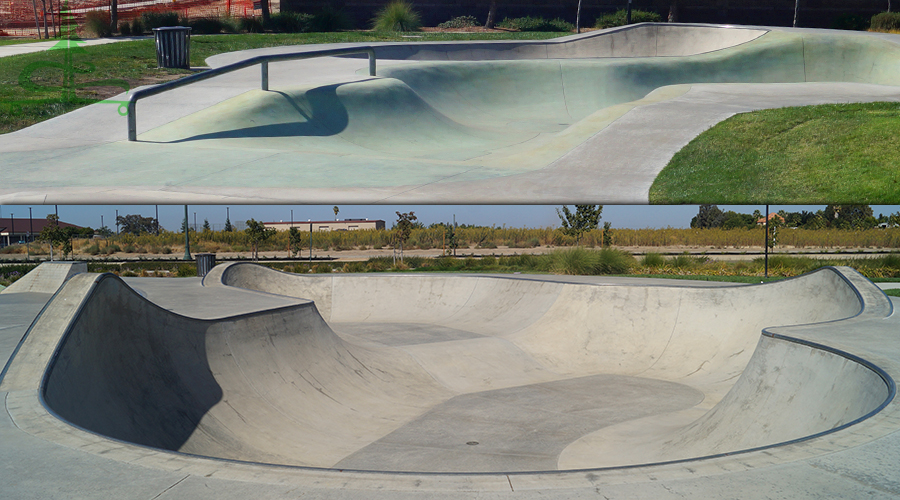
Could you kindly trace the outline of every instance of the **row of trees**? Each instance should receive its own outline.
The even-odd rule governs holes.
[[[828,205],[824,210],[791,212],[780,210],[770,217],[769,226],[805,229],[864,229],[873,228],[883,225],[894,227],[900,225],[900,212],[888,215],[880,214],[875,218],[872,208],[867,205]],[[750,214],[744,214],[731,211],[723,211],[715,205],[701,205],[697,216],[691,219],[691,228],[720,228],[727,229],[752,228],[765,223],[765,217],[759,209]]]

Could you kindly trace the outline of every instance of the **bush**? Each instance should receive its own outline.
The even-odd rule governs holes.
[[[598,261],[596,257],[596,252],[580,247],[574,247],[566,249],[557,250],[549,254],[550,264],[550,271],[555,274],[576,275],[587,275],[592,274]]]
[[[870,29],[873,31],[885,32],[900,31],[900,12],[882,12],[872,17],[870,23]]]
[[[176,268],[176,272],[178,277],[188,277],[197,276],[197,269],[196,265],[190,264],[178,264]]]
[[[86,14],[85,18],[84,29],[89,33],[97,37],[108,37],[112,35],[112,32],[110,16],[108,12],[96,11],[91,11]]]
[[[665,265],[665,259],[660,253],[649,252],[645,254],[641,260],[641,265],[648,267],[661,267]]]
[[[310,14],[294,12],[279,12],[270,16],[269,23],[266,28],[276,32],[287,33],[303,33],[310,32],[313,16]]]
[[[521,31],[546,32],[569,32],[575,29],[574,25],[558,18],[550,21],[545,20],[543,17],[534,17],[529,16],[525,17],[512,19],[506,18],[496,25],[499,27]]]
[[[132,35],[139,36],[143,34],[145,29],[140,18],[135,18],[132,22],[131,27],[131,31]]]
[[[238,30],[242,32],[251,33],[261,33],[265,30],[261,19],[256,17],[243,17],[238,20]]]
[[[421,27],[421,22],[419,13],[414,10],[411,4],[403,0],[395,0],[388,4],[376,14],[376,16],[372,21],[372,26],[375,31],[384,31],[403,32],[418,31]]]
[[[197,18],[195,19],[183,20],[182,24],[192,29],[190,34],[219,34],[226,28],[225,24],[218,18]]]
[[[611,14],[606,14],[597,18],[595,22],[595,27],[602,29],[626,25],[627,11],[623,9]],[[659,13],[632,9],[632,23],[655,22],[661,22],[661,17]]]
[[[455,17],[445,22],[438,24],[438,28],[446,29],[465,28],[470,27],[479,26],[480,24],[474,16],[458,16],[460,17]]]
[[[311,30],[315,32],[335,32],[352,28],[352,23],[349,18],[343,10],[331,6],[327,6],[314,15],[311,21]]]
[[[126,21],[119,24],[119,25],[118,29],[122,36],[130,36],[132,33],[132,28],[131,24]]]
[[[174,12],[157,12],[152,11],[142,13],[139,21],[142,28],[141,32],[145,31],[150,31],[154,28],[177,26],[179,25],[178,13]]]
[[[385,271],[393,266],[393,259],[390,257],[372,257],[366,262],[366,266],[369,271],[377,272],[381,271]]]
[[[870,25],[870,18],[854,14],[843,14],[836,17],[832,22],[830,26],[831,29],[865,31],[869,29]]]
[[[594,270],[596,274],[627,274],[635,264],[635,258],[629,253],[611,248],[603,248],[598,253],[598,261]]]

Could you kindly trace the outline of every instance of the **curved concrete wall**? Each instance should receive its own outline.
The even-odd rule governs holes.
[[[704,392],[708,400],[698,408],[709,408],[731,389],[716,407],[692,424],[672,429],[642,457],[682,457],[767,445],[830,429],[866,414],[885,399],[885,385],[871,370],[840,356],[781,340],[759,339],[759,325],[808,323],[848,317],[860,312],[860,296],[839,271],[828,269],[768,285],[709,288],[650,286],[600,286],[524,279],[454,276],[298,276],[246,264],[219,265],[205,278],[205,286],[236,286],[328,302],[327,321],[340,324],[425,323],[463,329],[488,338],[396,348],[350,343],[335,335],[311,303],[214,320],[188,319],[155,306],[110,275],[64,286],[85,296],[47,368],[42,390],[47,406],[70,422],[103,435],[150,446],[209,456],[264,462],[328,467],[415,419],[431,408],[477,385],[456,385],[432,374],[428,357],[467,359],[467,349],[493,349],[507,342],[518,348],[492,351],[507,356],[494,362],[507,387],[602,373],[639,376],[687,384]],[[598,450],[590,434],[568,448]],[[569,462],[598,464],[603,460],[581,454]],[[56,305],[52,302],[43,316],[52,319]]]
[[[365,157],[374,153],[395,158],[459,161],[506,170],[527,170],[547,165],[598,132],[609,119],[589,120],[612,107],[638,101],[661,87],[700,83],[760,83],[849,82],[900,85],[900,46],[882,39],[860,35],[782,32],[723,28],[646,26],[548,45],[512,47],[504,44],[414,45],[378,49],[418,51],[430,47],[420,63],[380,68],[378,78],[312,87],[281,88],[272,92],[252,91],[144,134],[144,139],[158,141],[226,140],[233,147],[260,147]],[[458,61],[438,61],[438,54],[455,54],[462,49],[472,53]],[[625,47],[640,52],[628,57],[607,57]],[[651,32],[654,43],[631,43]],[[657,47],[668,47],[668,54],[693,53],[658,57]],[[698,54],[694,51],[725,47]]]

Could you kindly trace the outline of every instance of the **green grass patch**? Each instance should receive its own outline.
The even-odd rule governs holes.
[[[780,203],[791,204],[858,203],[895,203],[900,189],[900,157],[896,154],[900,146],[900,104],[894,103],[824,105],[767,110],[737,115],[713,127],[696,138],[676,154],[654,182],[650,191],[650,202],[661,204],[701,203],[736,204]]]
[[[895,288],[893,289],[889,289],[883,290],[886,295],[891,296],[900,297],[900,288]]]
[[[53,50],[0,58],[0,133],[8,133],[104,99],[136,86],[164,81],[190,74],[189,70],[171,69],[156,69],[155,40],[147,39],[84,47],[71,51],[75,90],[64,84],[67,50]],[[205,59],[216,54],[257,48],[307,44],[380,42],[385,41],[410,41],[400,33],[348,32],[300,33],[191,36],[191,65],[197,67],[205,66]],[[505,40],[531,40],[558,37],[559,33],[528,32],[523,33],[421,33],[417,41]]]

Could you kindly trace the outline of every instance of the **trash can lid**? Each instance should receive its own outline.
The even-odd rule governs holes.
[[[164,27],[152,28],[152,31],[179,31],[188,30],[188,31],[192,29],[191,27],[175,26],[171,26],[173,27]]]

